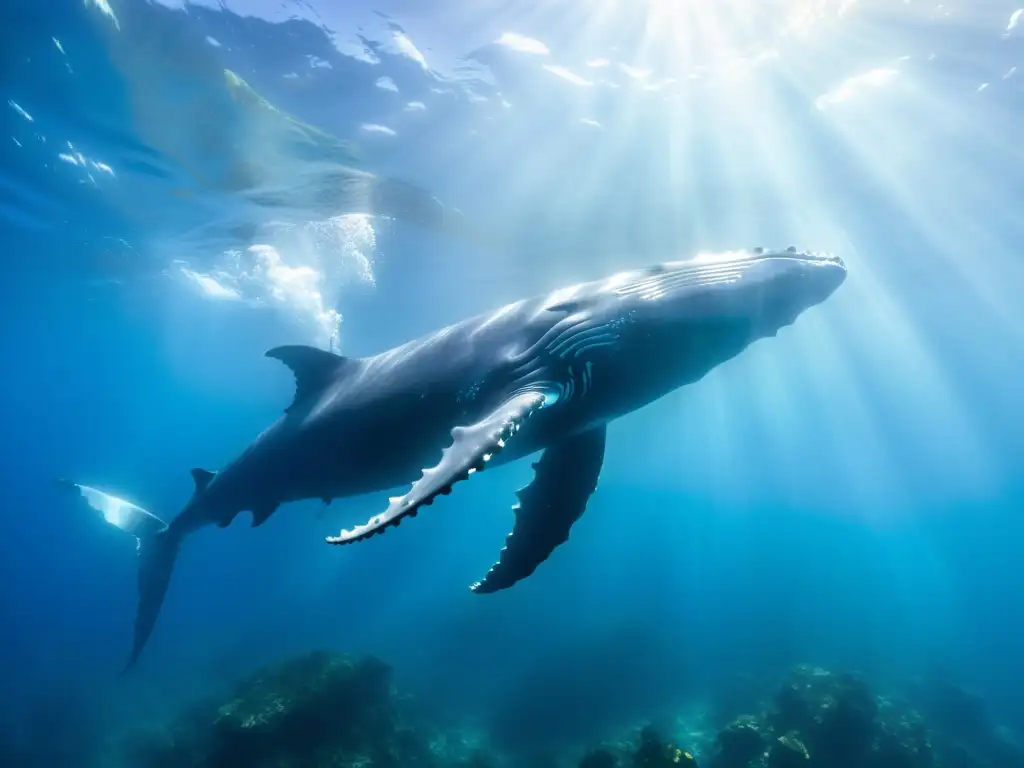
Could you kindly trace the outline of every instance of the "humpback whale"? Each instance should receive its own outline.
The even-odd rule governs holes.
[[[280,346],[265,353],[290,367],[295,379],[295,395],[282,416],[218,473],[193,468],[194,494],[178,515],[156,531],[148,524],[139,531],[139,599],[133,645],[126,669],[136,662],[156,623],[180,544],[188,534],[208,525],[227,527],[240,512],[251,511],[253,527],[261,525],[284,503],[306,499],[330,500],[403,486],[409,488],[370,521],[326,538],[329,544],[346,545],[370,538],[406,520],[476,472],[540,452],[532,482],[517,492],[514,525],[494,566],[470,588],[477,593],[494,593],[530,575],[565,541],[596,488],[605,450],[606,424],[697,380],[759,339],[775,335],[807,309],[826,300],[843,282],[847,271],[840,257],[790,248],[782,250],[757,249],[698,255],[690,260],[664,263],[561,289],[547,295],[513,303],[368,358],[349,358],[307,346]]]

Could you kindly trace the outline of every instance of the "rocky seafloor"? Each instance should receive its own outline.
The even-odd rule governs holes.
[[[982,700],[949,683],[933,682],[909,688],[901,698],[879,695],[859,676],[808,666],[796,667],[764,696],[750,695],[749,701],[731,702],[730,710],[746,709],[748,714],[703,714],[660,726],[640,723],[604,743],[568,749],[557,755],[501,754],[479,732],[430,724],[412,702],[396,690],[389,665],[376,658],[318,651],[263,667],[241,682],[227,698],[196,703],[162,730],[121,735],[105,744],[101,754],[81,757],[80,765],[113,768],[660,768],[700,765],[704,768],[1024,768],[1024,751],[1007,732],[993,726]],[[35,765],[28,759],[3,765]]]

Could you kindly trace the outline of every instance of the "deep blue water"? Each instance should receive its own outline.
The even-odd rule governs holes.
[[[906,680],[940,667],[986,696],[1001,722],[1024,731],[1022,504],[1024,325],[1024,90],[1024,20],[1009,29],[1015,4],[988,0],[933,8],[876,2],[828,3],[551,2],[336,4],[241,2],[187,4],[110,0],[110,16],[92,2],[11,0],[1,9],[4,115],[0,160],[3,475],[0,511],[0,664],[7,725],[15,731],[40,699],[81,694],[102,728],[159,721],[183,702],[272,659],[318,647],[373,652],[391,662],[403,687],[459,712],[473,712],[510,743],[582,739],[746,675],[769,674],[801,661],[865,670],[879,680]],[[134,543],[54,489],[57,476],[111,489],[169,519],[189,499],[191,467],[223,467],[290,402],[292,375],[262,352],[281,343],[334,344],[347,355],[372,354],[471,314],[584,279],[702,251],[792,244],[842,255],[850,276],[834,298],[693,385],[611,425],[602,484],[568,544],[514,590],[479,598],[465,589],[493,563],[511,523],[512,490],[530,480],[528,461],[486,473],[400,529],[359,547],[331,548],[321,538],[380,511],[382,496],[290,505],[256,531],[245,520],[197,534],[182,553],[155,635],[132,676],[116,678],[130,643],[136,584]],[[387,215],[342,166],[411,185],[444,212],[444,227]]]

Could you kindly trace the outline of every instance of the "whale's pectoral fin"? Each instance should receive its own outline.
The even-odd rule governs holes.
[[[330,544],[346,544],[363,540],[383,531],[390,526],[398,525],[405,517],[417,515],[420,507],[430,504],[439,495],[449,494],[455,483],[465,479],[473,472],[484,469],[488,461],[504,448],[506,441],[514,435],[526,419],[545,406],[545,395],[537,392],[525,392],[510,398],[481,421],[466,427],[456,427],[452,432],[453,443],[443,452],[441,460],[434,468],[424,470],[422,475],[404,496],[392,498],[387,511],[350,530],[343,530],[338,536],[326,538]]]
[[[545,450],[540,460],[534,464],[535,478],[529,485],[517,492],[519,502],[514,509],[515,523],[499,559],[482,580],[471,586],[474,593],[492,593],[509,587],[531,574],[557,547],[568,539],[571,527],[583,514],[589,499],[596,487],[603,461],[607,430],[602,426],[571,437]]]

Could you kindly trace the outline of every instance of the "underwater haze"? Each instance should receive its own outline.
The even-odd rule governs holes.
[[[0,25],[4,116],[0,148],[2,462],[0,466],[0,766],[259,766],[605,768],[693,763],[720,768],[1001,768],[1024,765],[1024,147],[1024,11],[1019,0],[536,0],[4,0]],[[129,672],[142,545],[68,486],[93,486],[171,521],[194,495],[192,469],[223,470],[295,399],[295,375],[265,351],[300,344],[353,358],[371,356],[504,305],[656,263],[788,248],[839,257],[848,275],[834,295],[694,381],[609,424],[601,480],[568,541],[512,588],[486,595],[469,591],[498,558],[514,520],[515,491],[533,482],[536,456],[486,470],[384,536],[340,548],[323,541],[380,514],[409,488],[285,504],[256,528],[247,512],[223,528],[210,524],[183,544],[151,640]],[[391,418],[379,439],[401,446],[416,438],[416,426]]]

